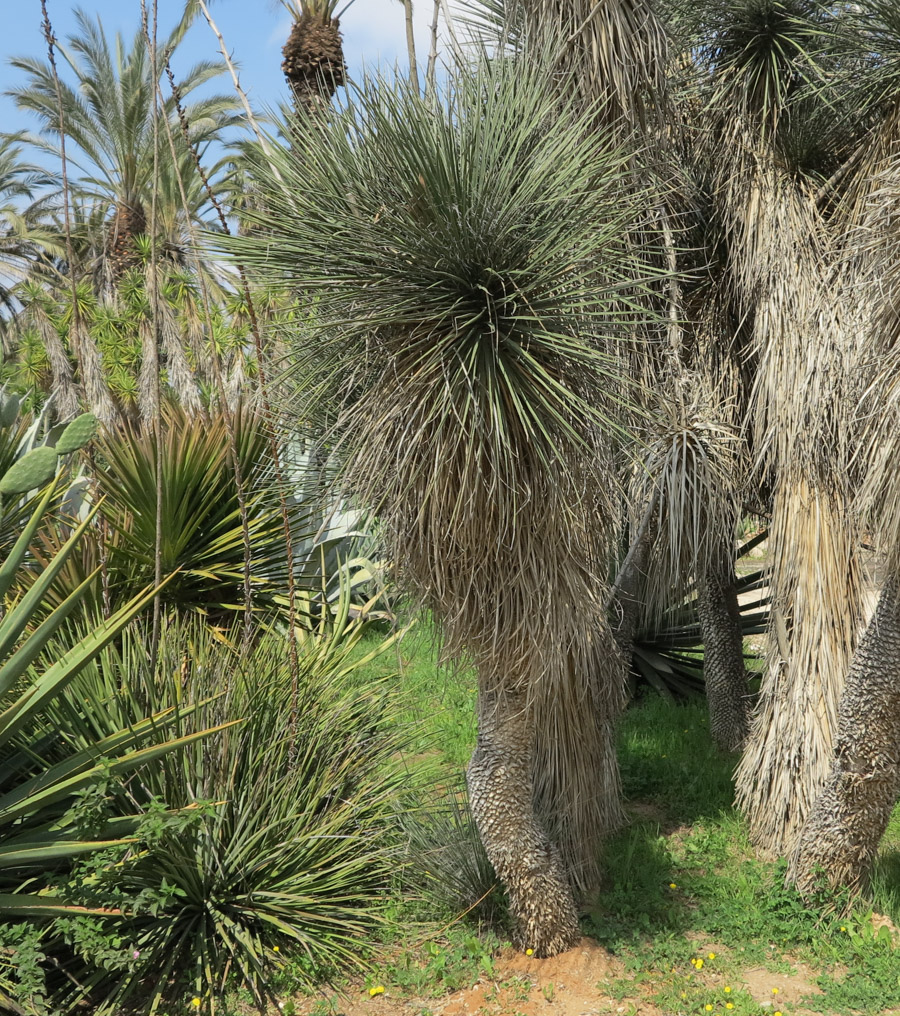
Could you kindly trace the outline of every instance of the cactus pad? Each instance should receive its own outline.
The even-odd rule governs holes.
[[[21,398],[17,396],[4,392],[0,397],[0,427],[7,428],[11,428],[16,424],[21,404]]]
[[[0,494],[9,495],[22,493],[43,486],[53,478],[56,472],[58,458],[55,450],[44,445],[31,450],[9,468],[0,480]]]
[[[56,454],[61,455],[69,454],[85,446],[96,434],[98,427],[98,420],[92,413],[86,413],[77,417],[65,428],[56,445]]]

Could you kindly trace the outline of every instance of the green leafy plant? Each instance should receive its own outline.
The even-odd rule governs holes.
[[[229,453],[228,425],[221,412],[206,420],[188,416],[183,410],[169,405],[163,411],[163,442],[161,453],[163,530],[161,548],[163,573],[175,573],[162,595],[168,605],[222,617],[242,605],[245,545],[235,472]],[[129,428],[102,436],[97,443],[98,466],[97,487],[104,500],[99,512],[112,531],[108,549],[110,580],[120,596],[151,581],[155,572],[157,443],[151,432]],[[262,421],[246,406],[234,412],[233,422],[249,531],[251,584],[258,603],[272,605],[275,590],[281,592],[286,584],[285,537],[271,457],[269,439]]]
[[[636,633],[633,646],[630,675],[632,694],[642,687],[648,687],[669,700],[703,693],[703,642],[697,610],[697,591],[692,587],[683,601],[671,605],[657,618],[647,622]],[[769,581],[764,571],[759,569],[737,577],[736,586],[738,597],[742,633],[745,638],[762,635],[767,631],[769,612],[769,597],[763,593]],[[738,549],[738,559],[745,557],[769,536],[765,531],[741,543]],[[760,658],[755,652],[745,651],[747,661],[756,661]],[[760,593],[755,598],[745,595],[754,592]]]
[[[84,902],[116,906],[129,915],[126,923],[114,922],[137,955],[123,974],[120,951],[110,960],[102,939],[81,938],[86,975],[93,972],[96,1012],[117,1012],[126,1005],[154,1011],[188,992],[212,1012],[229,986],[244,989],[260,1004],[291,977],[307,984],[341,965],[361,963],[374,931],[383,923],[387,889],[397,867],[396,803],[410,776],[397,755],[405,736],[392,721],[392,695],[386,686],[359,688],[353,672],[366,661],[354,652],[359,628],[346,622],[299,643],[299,677],[293,690],[285,635],[264,632],[245,654],[236,649],[240,635],[183,619],[167,624],[160,643],[157,694],[167,701],[185,691],[208,702],[198,708],[191,727],[214,724],[242,715],[244,722],[141,773],[130,793],[147,794],[183,809],[199,799],[217,803],[184,828],[166,831],[147,849],[122,854],[93,880]],[[126,673],[141,644],[137,635],[105,670]]]
[[[70,809],[79,796],[99,780],[120,776],[204,735],[193,731],[171,741],[160,741],[159,734],[178,717],[174,708],[100,736],[92,736],[89,722],[81,745],[66,739],[64,730],[55,730],[55,752],[45,753],[46,738],[40,736],[47,709],[64,696],[79,672],[111,642],[152,600],[153,592],[146,589],[57,654],[47,666],[34,666],[46,646],[60,631],[81,602],[87,583],[74,590],[55,610],[43,610],[44,597],[58,572],[76,549],[90,521],[89,517],[75,530],[23,596],[8,601],[0,626],[0,914],[14,922],[74,912],[72,900],[48,892],[51,874],[71,863],[73,859],[131,836],[139,816],[122,816],[93,835],[85,835]],[[37,529],[56,491],[52,485],[44,494],[12,550],[0,566],[0,598],[9,595]],[[0,969],[0,990],[14,994],[9,977]],[[141,746],[152,731],[157,743]],[[103,702],[86,703],[102,712]]]

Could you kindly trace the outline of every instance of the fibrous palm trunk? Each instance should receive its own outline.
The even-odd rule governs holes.
[[[117,204],[114,218],[109,227],[109,235],[108,240],[110,269],[113,280],[117,283],[126,272],[140,263],[140,257],[135,246],[135,237],[146,232],[147,228],[146,212],[140,201],[122,202]]]
[[[515,924],[514,939],[520,949],[533,949],[536,956],[552,956],[572,946],[579,936],[578,916],[562,860],[536,816],[533,799],[533,770],[535,739],[533,708],[526,691],[485,680],[479,692],[479,729],[476,747],[467,770],[467,782],[472,812],[488,857],[508,893]]]
[[[738,751],[743,747],[749,728],[749,706],[747,680],[743,654],[743,642],[733,561],[728,553],[721,553],[708,562],[698,580],[697,610],[704,649],[704,675],[710,718],[710,732],[716,747],[723,751]]]
[[[875,612],[856,650],[840,703],[837,737],[830,775],[805,824],[787,876],[804,895],[820,889],[835,890],[845,888],[854,893],[864,890],[882,836],[900,792],[900,583],[892,577],[883,590]]]
[[[284,46],[282,69],[294,96],[298,107],[312,113],[319,111],[330,102],[337,88],[343,85],[345,80],[345,68],[341,36],[338,19],[324,19],[304,13],[295,21],[288,39]]]

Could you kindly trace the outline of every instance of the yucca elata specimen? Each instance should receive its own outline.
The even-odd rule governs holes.
[[[888,0],[866,0],[848,7],[840,17],[841,38],[849,50],[844,81],[865,133],[842,175],[827,189],[849,261],[856,265],[863,315],[852,372],[861,393],[850,431],[855,440],[862,478],[855,502],[879,552],[882,587],[877,606],[856,650],[840,702],[834,752],[828,776],[802,830],[788,875],[808,895],[824,889],[830,900],[836,889],[849,888],[852,894],[866,890],[878,848],[900,792],[900,698],[896,676],[900,662],[900,487],[900,418],[898,282],[900,278],[900,163],[896,154],[900,120],[900,9]]]
[[[626,241],[639,199],[621,154],[589,132],[591,113],[577,112],[548,91],[544,69],[516,61],[482,59],[454,69],[439,106],[427,105],[408,83],[365,82],[328,121],[300,128],[273,168],[260,158],[256,170],[267,199],[256,236],[234,240],[230,248],[258,273],[282,277],[316,303],[313,330],[299,338],[291,356],[308,412],[320,414],[333,434],[345,489],[375,507],[406,586],[430,606],[443,628],[449,654],[472,660],[479,674],[479,740],[467,772],[473,812],[491,861],[508,891],[519,944],[545,956],[569,946],[579,934],[573,896],[561,858],[534,814],[532,770],[536,701],[560,736],[556,758],[564,759],[573,724],[581,724],[581,772],[556,775],[581,780],[572,813],[546,816],[561,835],[572,878],[593,859],[594,835],[617,804],[618,775],[605,750],[610,717],[622,688],[599,683],[595,663],[600,652],[614,653],[602,609],[611,478],[608,460],[629,398],[617,346],[650,316],[640,307],[641,271]]]

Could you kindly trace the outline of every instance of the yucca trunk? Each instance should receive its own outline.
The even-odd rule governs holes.
[[[748,821],[751,840],[764,856],[773,857],[791,852],[810,811],[827,778],[831,762],[839,702],[852,655],[858,621],[859,575],[855,535],[848,525],[846,509],[830,495],[799,482],[776,493],[770,540],[773,550],[772,581],[773,609],[766,668],[749,740],[736,774],[737,802]]]
[[[472,813],[488,857],[507,892],[514,923],[514,942],[521,949],[533,949],[536,956],[553,956],[571,947],[579,937],[578,918],[573,895],[559,854],[535,815],[533,769],[535,750],[535,728],[533,708],[526,691],[490,679],[482,682],[479,695],[477,744],[467,770],[467,782]]]
[[[730,752],[742,749],[749,731],[749,706],[747,680],[743,654],[743,641],[733,560],[730,555],[723,552],[707,563],[698,579],[697,610],[704,650],[704,676],[710,719],[710,732],[717,749]]]
[[[586,655],[570,653],[569,665],[558,684],[539,683],[534,693],[535,735],[534,768],[535,804],[539,818],[559,851],[569,883],[577,893],[590,893],[600,882],[599,862],[604,838],[624,824],[624,815],[615,737],[616,724],[624,706],[627,666],[609,627],[597,632],[596,644]]]
[[[900,583],[893,577],[883,589],[875,612],[856,650],[840,704],[837,735],[830,775],[805,824],[787,876],[805,896],[824,889],[830,892],[848,888],[853,894],[865,890],[881,838],[900,793],[900,599]]]
[[[337,88],[343,85],[345,80],[345,68],[341,35],[337,19],[324,19],[304,13],[295,21],[288,39],[283,48],[282,70],[291,89],[298,107],[312,113],[320,110],[330,102]]]

